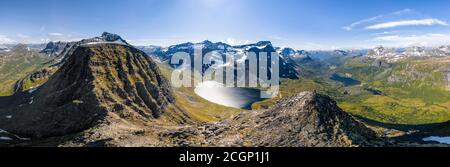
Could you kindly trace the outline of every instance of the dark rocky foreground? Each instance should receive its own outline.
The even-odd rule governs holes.
[[[384,144],[373,131],[340,109],[330,97],[312,92],[303,92],[291,97],[285,98],[269,109],[242,113],[231,119],[222,121],[212,124],[197,123],[189,117],[189,114],[177,107],[172,90],[167,80],[163,78],[155,63],[141,51],[127,45],[102,43],[98,44],[79,46],[67,59],[63,66],[43,85],[33,92],[24,92],[13,97],[0,99],[0,104],[5,104],[0,107],[0,129],[22,136],[31,137],[33,140],[17,140],[7,143],[8,146],[274,146],[307,147],[335,146],[339,147],[356,146],[376,146]],[[164,122],[160,117],[167,117]]]

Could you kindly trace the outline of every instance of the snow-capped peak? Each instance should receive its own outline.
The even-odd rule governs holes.
[[[444,45],[446,46],[441,46],[438,48],[441,52],[442,51],[447,54],[450,54],[450,45]]]
[[[406,51],[402,53],[403,55],[408,56],[422,56],[426,55],[426,53],[425,48],[416,46],[412,46],[414,47],[410,47],[406,49]]]

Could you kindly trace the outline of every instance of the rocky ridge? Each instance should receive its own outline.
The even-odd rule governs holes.
[[[77,47],[58,71],[50,77],[48,81],[34,91],[24,92],[16,96],[14,102],[0,108],[0,115],[11,115],[11,118],[0,117],[0,127],[9,132],[23,136],[40,137],[64,135],[80,131],[109,120],[111,118],[118,118],[128,120],[146,121],[158,118],[164,112],[165,108],[173,103],[174,99],[171,88],[167,80],[163,78],[155,63],[141,51],[126,45],[100,43],[92,45]]]

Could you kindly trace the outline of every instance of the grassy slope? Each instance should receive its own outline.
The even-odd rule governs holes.
[[[369,93],[348,96],[340,101],[340,106],[345,110],[350,113],[378,121],[387,123],[406,124],[420,124],[444,122],[450,120],[450,92],[445,87],[444,75],[443,71],[449,67],[447,63],[437,60],[407,60],[394,65],[393,68],[385,72],[386,69],[378,69],[375,67],[365,67],[349,63],[345,67],[340,69],[343,72],[350,72],[357,78],[362,80],[365,87],[382,91],[383,95],[373,95]],[[402,79],[398,82],[388,82],[388,76],[396,76]]]
[[[177,103],[180,108],[185,111],[191,116],[195,119],[200,122],[215,122],[224,119],[232,117],[241,112],[245,112],[245,110],[238,109],[227,107],[210,102],[196,95],[193,88],[187,88],[184,87],[180,88],[174,88]],[[164,64],[158,64],[161,71],[165,77],[169,79],[171,78],[172,70],[171,68]]]
[[[253,109],[261,109],[266,108],[274,104],[283,97],[287,97],[292,96],[300,92],[305,91],[315,91],[335,97],[339,97],[343,91],[338,88],[339,86],[332,82],[328,78],[329,70],[328,66],[319,62],[315,61],[313,62],[301,63],[297,64],[299,68],[300,79],[289,79],[281,78],[281,80],[279,96],[275,98],[266,100],[259,102],[254,103],[252,106]],[[338,62],[337,60],[333,62]]]
[[[379,67],[371,66],[372,62],[362,63],[357,61],[345,60],[345,64],[338,66],[337,69],[314,76],[306,76],[298,80],[283,79],[280,87],[281,93],[280,97],[259,102],[254,104],[253,108],[263,108],[273,104],[282,97],[290,96],[302,91],[317,91],[331,96],[338,102],[339,106],[349,113],[382,122],[386,123],[401,124],[423,124],[444,122],[450,120],[450,91],[445,87],[444,74],[443,72],[450,68],[450,61],[446,60],[437,60],[433,59],[419,60],[409,60],[395,64],[391,67]],[[362,84],[349,87],[345,87],[327,78],[334,72],[343,74],[348,73],[353,75],[353,78],[360,80]],[[388,82],[388,76],[399,76],[403,80],[400,82]],[[368,88],[381,91],[382,95],[375,95],[363,89]],[[344,94],[347,90],[350,94]]]
[[[47,57],[39,55],[36,51],[18,50],[20,51],[13,51],[5,53],[0,53],[0,61],[2,61],[0,64],[0,96],[8,96],[13,94],[14,88],[15,83],[19,80],[25,77],[34,71],[38,69],[43,67],[43,63],[49,59]]]

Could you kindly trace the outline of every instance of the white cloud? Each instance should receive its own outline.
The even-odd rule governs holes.
[[[431,16],[409,9],[404,9],[398,11],[379,15],[374,17],[367,18],[353,23],[347,26],[343,27],[344,30],[349,31],[364,31],[365,35],[361,33],[354,37],[354,40],[347,43],[348,46],[369,47],[377,46],[381,45],[391,47],[405,47],[414,45],[421,46],[436,46],[446,44],[450,44],[450,33],[435,29],[429,29],[438,26],[449,26],[450,24],[444,20],[435,18]],[[430,27],[426,29],[416,29],[417,26]]]
[[[221,41],[230,45],[243,45],[248,44],[251,42],[248,40],[243,40],[232,38],[228,38],[224,41]]]
[[[372,17],[367,18],[350,24],[350,25],[343,27],[344,30],[351,31],[355,29],[359,29],[359,26],[362,25],[373,22],[380,19],[391,17],[395,17],[401,15],[407,14],[410,13],[414,13],[414,10],[410,9],[404,9],[402,10],[401,10],[386,14],[382,14]]]
[[[278,36],[270,36],[269,38],[273,40],[284,41],[288,41],[288,39],[284,37]]]
[[[14,41],[14,40],[2,35],[0,35],[0,44],[7,44],[14,43],[17,41]]]
[[[83,39],[79,37],[74,37],[73,35],[54,32],[52,33],[48,33],[47,36],[44,36],[39,39],[41,41],[77,41]]]
[[[381,32],[370,34],[375,36],[386,35],[390,35],[400,32],[398,31],[385,31]]]
[[[384,16],[382,15],[378,15],[380,16],[377,16],[361,20],[353,23],[347,26],[343,27],[344,30],[350,31],[354,29],[354,27],[358,26],[359,25],[364,23],[373,21],[378,19]]]
[[[428,33],[430,34],[418,35],[411,35],[405,36],[395,35],[391,35],[375,37],[372,41],[387,46],[399,47],[414,46],[437,46],[441,45],[448,44],[450,43],[450,34],[438,34]]]
[[[51,33],[48,33],[49,36],[56,36],[54,37],[64,36],[64,34],[55,32]]]
[[[52,41],[78,41],[84,38],[80,37],[75,37],[71,35],[67,35],[59,33],[51,33],[43,35],[34,36],[30,36],[19,33],[18,34],[10,36],[6,36],[0,35],[0,44],[12,44],[16,43],[35,44],[46,43]]]
[[[20,34],[15,35],[19,38],[30,38],[30,36],[19,33]]]
[[[449,24],[445,21],[428,16],[428,15],[417,12],[411,9],[405,9],[386,14],[381,14],[377,16],[368,18],[352,23],[348,26],[344,26],[343,29],[347,31],[360,30],[379,30],[383,29],[400,27],[405,26],[433,26],[437,25],[448,26]]]
[[[403,20],[388,22],[371,25],[366,27],[365,29],[374,30],[392,28],[404,26],[426,26],[439,25],[448,26],[448,23],[444,21],[437,19],[423,19],[419,20]]]
[[[188,41],[188,39],[182,36],[174,35],[171,36],[159,38],[155,38],[139,39],[129,39],[126,41],[133,45],[139,46],[154,45],[160,46],[164,46],[164,47],[182,43]]]

